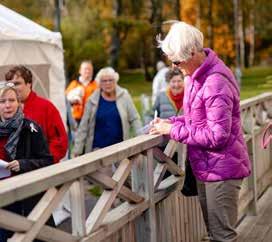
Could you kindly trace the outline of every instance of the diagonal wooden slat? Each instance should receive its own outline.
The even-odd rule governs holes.
[[[71,182],[64,184],[58,191],[56,188],[52,188],[47,191],[36,206],[33,209],[29,215],[28,214],[28,219],[35,222],[31,228],[30,230],[29,230],[25,233],[15,233],[11,239],[8,241],[17,242],[28,242],[33,240],[39,232],[42,227],[46,222],[51,215],[53,210],[54,210],[62,199],[65,194],[68,190],[71,185]]]
[[[107,188],[114,189],[114,188],[117,184],[117,182],[110,177],[101,172],[98,171],[91,174],[90,174],[89,178],[95,183],[97,183],[101,185],[105,188]],[[119,194],[117,195],[121,198],[128,201],[129,202],[135,203],[139,203],[143,201],[144,199],[144,198],[133,192],[128,188],[126,186],[122,186],[122,187]]]
[[[158,148],[157,147],[153,149],[153,154],[159,163],[157,164],[155,169],[154,172],[154,187],[155,191],[157,190],[160,184],[163,179],[165,173],[168,168],[173,174],[177,174],[176,173],[175,169],[170,169],[174,167],[171,165],[175,164],[170,158],[171,156],[172,158],[177,149],[177,142],[173,140],[169,140],[169,141],[164,150],[164,152],[163,152]]]
[[[172,158],[177,149],[177,142],[173,140],[169,140],[169,141],[163,153],[167,155],[168,157]]]
[[[3,209],[0,209],[0,226],[3,228],[13,231],[21,232],[23,231],[27,231],[31,229],[34,223],[34,222],[20,215],[7,211]],[[68,233],[51,227],[46,225],[44,225],[40,230],[38,234],[37,233],[37,238],[45,241],[52,242],[77,242],[78,238]]]
[[[156,190],[163,179],[165,173],[167,169],[167,164],[158,163],[156,166],[155,170],[154,171],[154,189]]]
[[[160,184],[160,183],[163,179],[165,173],[168,167],[167,164],[162,164],[163,162],[167,162],[162,159],[159,159],[159,162],[161,162],[157,164],[155,169],[154,172],[154,186],[155,192]],[[167,156],[169,157],[173,157],[174,153],[175,153],[177,148],[177,145],[176,141],[170,139],[163,153]]]
[[[131,170],[132,164],[133,163],[129,160],[127,159],[123,159],[112,178],[114,180],[118,182],[112,191],[104,191],[93,209],[86,222],[87,234],[88,234],[98,228],[98,227],[101,223],[105,217],[115,199],[117,195],[120,191],[125,181]]]
[[[169,170],[173,175],[177,175],[181,176],[184,175],[184,171],[164,153],[158,148],[156,146],[153,150],[153,153],[157,160],[158,159],[160,161],[165,161],[167,164]]]
[[[138,220],[142,213],[149,208],[150,204],[150,200],[146,200],[142,203],[138,204],[130,204],[126,202],[108,212],[100,227],[94,232],[88,235],[81,240],[81,242],[90,242],[109,241],[105,239],[112,234],[118,231],[125,226],[128,222],[133,221],[138,217]],[[160,191],[154,194],[154,198],[156,203],[157,203],[165,198],[172,192],[177,189],[180,184],[180,178],[172,176],[164,180],[160,185],[159,189]],[[160,190],[161,186],[167,186],[168,191],[164,190]],[[142,238],[137,237],[138,241],[148,241],[146,240],[138,240]],[[126,241],[131,242],[130,236]],[[145,231],[149,230],[145,226]],[[162,241],[159,238],[158,241]]]

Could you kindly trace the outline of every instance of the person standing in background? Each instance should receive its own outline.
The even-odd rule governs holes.
[[[184,94],[183,75],[180,71],[179,69],[175,68],[174,69],[170,69],[166,74],[166,81],[168,85],[167,89],[164,91],[162,91],[157,95],[154,106],[153,105],[153,110],[157,110],[158,114],[157,116],[161,118],[167,118],[172,116],[176,116],[182,113],[183,99]]]
[[[164,65],[166,64],[162,61],[158,61],[156,65],[157,70],[157,74],[155,76],[153,80],[152,87],[152,104],[154,104],[157,96],[161,91],[165,91],[168,86],[168,84],[166,81],[166,74],[169,70],[169,68]]]
[[[140,132],[141,124],[140,118],[130,95],[126,89],[120,87],[117,83],[119,79],[119,75],[112,67],[105,67],[100,70],[95,78],[100,87],[98,88],[88,100],[83,117],[75,137],[75,145],[73,151],[74,155],[77,156],[90,152],[95,149],[103,148],[120,142],[129,138],[130,136],[130,129],[133,128],[134,133]]]
[[[32,74],[30,70],[22,65],[18,65],[20,66],[15,66],[8,71],[5,76],[6,81],[13,83],[18,94],[19,98],[23,105],[23,112],[26,118],[28,118],[34,121],[39,124],[43,131],[46,137],[48,144],[50,152],[53,156],[55,163],[59,162],[66,154],[68,146],[68,139],[66,131],[62,120],[59,112],[55,106],[48,100],[44,98],[37,95],[32,89]]]
[[[86,60],[81,63],[79,71],[79,75],[78,79],[71,81],[71,82],[68,86],[65,92],[66,96],[67,99],[70,105],[71,109],[72,116],[77,123],[78,124],[79,124],[83,115],[84,111],[85,105],[89,97],[97,88],[97,84],[95,80],[92,80],[93,76],[93,65],[91,61],[90,60]]]

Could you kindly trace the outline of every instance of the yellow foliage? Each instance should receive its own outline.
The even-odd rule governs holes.
[[[196,0],[187,0],[185,1],[181,1],[181,17],[182,21],[183,21],[190,24],[194,25],[196,24],[197,12],[196,7],[198,3],[198,1]]]
[[[218,27],[215,27],[214,30],[214,50],[220,55],[231,59],[235,57],[235,45],[233,35],[227,24],[222,24]]]

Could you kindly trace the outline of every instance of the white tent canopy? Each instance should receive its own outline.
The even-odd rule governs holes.
[[[41,26],[19,14],[7,8],[0,4],[0,51],[1,55],[0,62],[0,78],[3,79],[5,74],[11,66],[18,65],[24,65],[31,69],[34,77],[33,88],[36,92],[52,101],[59,110],[64,121],[66,118],[66,112],[64,92],[65,88],[65,80],[63,55],[62,38],[60,33],[53,32]]]

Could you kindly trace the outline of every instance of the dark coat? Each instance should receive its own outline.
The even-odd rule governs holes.
[[[34,122],[25,118],[17,147],[16,156],[15,160],[18,160],[20,165],[20,172],[13,172],[13,175],[18,175],[44,167],[53,164],[53,158],[49,151],[46,139],[40,127]],[[25,199],[21,201],[16,202],[5,207],[6,210],[25,216],[29,214],[42,197],[43,193],[41,193]],[[7,241],[7,238],[11,237],[13,233],[4,229],[0,229],[0,242]],[[52,216],[51,216],[47,223],[52,226],[54,226],[54,222]],[[41,240],[33,240],[37,242]]]
[[[20,166],[20,170],[19,174],[20,174],[41,168],[53,164],[53,158],[49,151],[48,145],[44,135],[40,127],[34,122],[28,119],[24,119],[24,121],[22,129],[17,147],[16,157],[15,159],[19,161]]]

